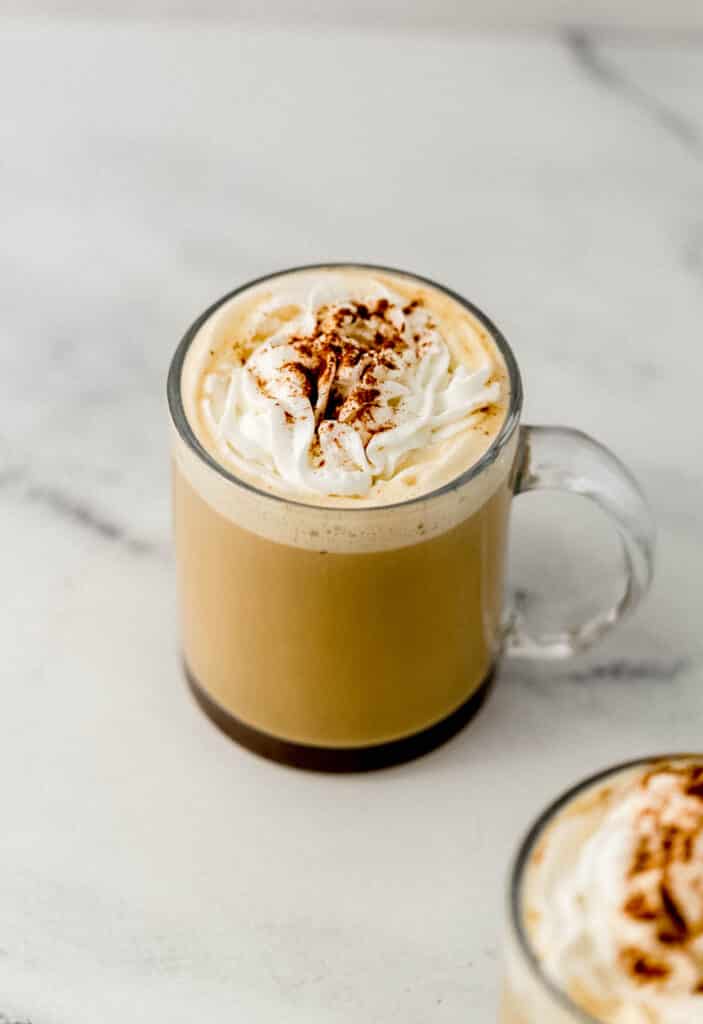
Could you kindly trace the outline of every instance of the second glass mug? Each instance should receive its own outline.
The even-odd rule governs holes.
[[[193,341],[204,322],[235,295],[277,274],[246,284],[215,303],[190,327],[174,355],[167,383],[172,423],[175,537],[185,670],[194,693],[206,713],[234,739],[263,755],[297,766],[334,771],[362,770],[396,763],[425,752],[451,736],[475,713],[486,695],[500,654],[563,659],[589,646],[640,602],[652,575],[653,527],[648,507],[634,478],[612,453],[589,437],[570,428],[521,425],[522,385],[515,356],[498,328],[468,300],[417,275],[401,274],[454,297],[488,331],[506,363],[511,399],[503,426],[486,453],[460,476],[429,494],[384,507],[327,508],[277,496],[238,479],[207,452],[194,433],[183,406],[182,377]],[[623,543],[623,585],[620,600],[576,628],[546,636],[530,636],[519,612],[503,613],[503,585],[510,505],[515,495],[544,488],[579,494],[597,503],[611,518]]]

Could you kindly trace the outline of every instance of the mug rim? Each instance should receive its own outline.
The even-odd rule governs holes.
[[[616,774],[647,765],[697,758],[703,760],[703,753],[679,752],[637,757],[594,772],[568,788],[549,803],[529,828],[519,846],[510,871],[508,893],[508,909],[511,928],[517,940],[518,949],[533,976],[561,1009],[567,1011],[573,1016],[574,1024],[603,1024],[603,1022],[576,1004],[566,992],[546,974],[529,938],[524,923],[521,905],[522,885],[529,860],[535,846],[550,823],[562,809],[588,789]]]
[[[260,276],[235,288],[213,303],[191,323],[174,352],[167,375],[167,397],[171,420],[181,439],[200,460],[230,483],[264,499],[327,514],[332,507],[335,513],[379,513],[419,504],[459,489],[494,463],[512,436],[519,423],[523,404],[523,391],[520,370],[514,354],[504,335],[481,309],[455,291],[424,276],[384,265],[353,261],[328,261],[317,263],[298,265]],[[489,332],[505,363],[510,385],[510,397],[505,418],[500,430],[482,456],[462,473],[433,490],[397,503],[374,506],[334,506],[315,504],[290,498],[261,488],[235,475],[217,461],[198,439],[186,416],[181,391],[182,370],[190,346],[203,325],[227,302],[248,289],[289,274],[315,270],[330,270],[334,268],[367,270],[393,274],[425,284],[448,296],[470,312]]]

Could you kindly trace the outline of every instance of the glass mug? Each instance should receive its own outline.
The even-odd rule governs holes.
[[[174,522],[184,664],[188,681],[201,707],[229,735],[256,752],[293,765],[329,771],[364,770],[410,759],[445,741],[471,718],[485,698],[500,654],[561,659],[585,648],[639,603],[651,580],[653,528],[646,502],[629,472],[609,451],[585,435],[567,428],[521,426],[522,388],[517,361],[502,334],[482,312],[462,297],[417,275],[400,274],[444,292],[465,307],[489,333],[504,360],[510,383],[510,403],[502,428],[485,454],[454,480],[428,494],[385,507],[325,508],[271,494],[236,477],[204,450],[186,417],[181,379],[193,341],[204,322],[235,295],[278,274],[243,285],[214,304],[189,329],[175,352],[167,382],[172,427]],[[619,532],[624,556],[624,586],[619,601],[576,629],[547,637],[529,635],[520,613],[504,616],[503,591],[510,505],[514,496],[538,488],[580,493],[607,511]],[[319,268],[350,266],[399,274],[387,268],[331,264]]]

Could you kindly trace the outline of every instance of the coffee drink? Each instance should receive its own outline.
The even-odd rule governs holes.
[[[615,770],[580,789],[551,815],[525,848],[516,891],[517,928],[508,964],[508,990],[502,1020],[504,1024],[562,1024],[591,1021],[607,1024],[693,1024],[703,1020],[703,757],[688,756],[649,761]]]
[[[504,556],[517,432],[508,414],[513,388],[520,386],[488,321],[455,297],[410,275],[353,267],[327,267],[278,275],[239,291],[195,324],[173,364],[170,395],[174,422],[174,504],[184,656],[191,683],[208,713],[237,738],[276,758],[328,768],[363,767],[414,754],[413,737],[429,747],[459,727],[481,701],[499,647]]]
[[[411,274],[355,265],[329,265],[280,273],[243,287],[214,305],[188,330],[173,359],[167,385],[173,430],[175,528],[185,668],[194,694],[207,713],[229,734],[269,757],[330,771],[369,768],[414,756],[447,738],[472,715],[484,698],[500,650],[527,656],[565,657],[589,645],[640,601],[652,576],[652,527],[646,503],[629,473],[605,448],[575,430],[520,426],[521,382],[515,359],[501,334],[481,312],[460,297]],[[541,487],[576,492],[596,501],[614,520],[625,549],[623,594],[615,604],[584,623],[533,638],[519,613],[505,632],[502,595],[509,510],[513,494]]]

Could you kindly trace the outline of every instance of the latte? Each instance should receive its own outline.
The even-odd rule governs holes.
[[[170,394],[174,423],[174,503],[184,653],[189,679],[200,702],[217,723],[242,742],[277,759],[332,769],[368,767],[420,753],[454,732],[481,704],[500,644],[504,558],[517,439],[516,420],[509,421],[513,380],[489,322],[454,296],[409,275],[362,268],[331,267],[280,274],[244,289],[220,303],[193,326],[173,363]]]

